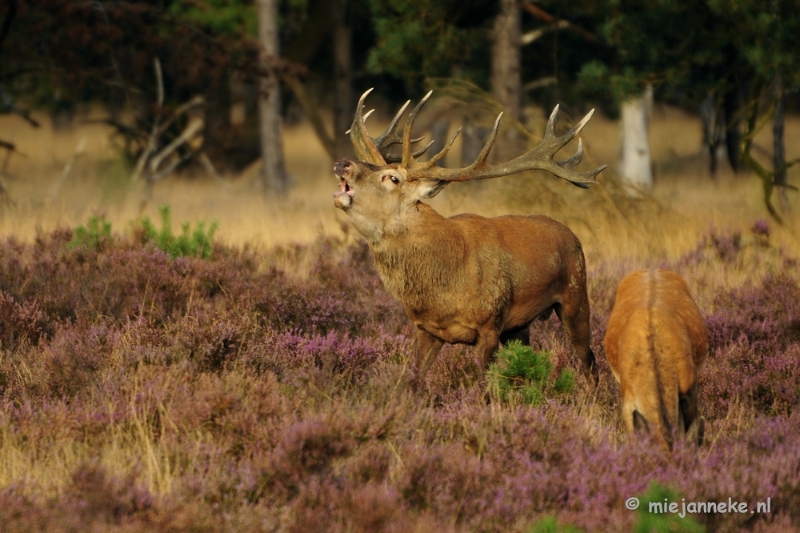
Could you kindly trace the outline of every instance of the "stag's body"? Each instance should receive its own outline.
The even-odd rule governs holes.
[[[629,434],[638,429],[653,430],[666,447],[671,449],[673,432],[689,435],[689,440],[702,444],[704,421],[698,415],[698,375],[706,359],[708,348],[707,332],[704,320],[692,297],[685,281],[676,273],[663,270],[640,270],[627,275],[619,285],[604,341],[605,350],[613,373],[620,385],[623,419]]]
[[[482,369],[487,366],[504,333],[527,339],[527,328],[537,317],[548,318],[554,309],[561,318],[573,342],[575,351],[589,368],[594,363],[589,346],[589,305],[586,293],[584,259],[580,242],[569,229],[554,220],[541,216],[509,216],[490,218],[467,214],[444,218],[427,205],[420,202],[406,229],[372,244],[377,269],[385,286],[404,304],[407,314],[417,329],[417,370],[424,375],[444,342],[477,345],[477,356]]]
[[[489,218],[468,214],[445,218],[420,200],[433,197],[449,182],[495,177],[532,169],[543,169],[586,188],[601,169],[582,173],[571,171],[583,156],[580,146],[577,155],[559,163],[552,162],[552,155],[578,133],[589,117],[562,137],[553,136],[556,111],[551,116],[544,141],[539,147],[507,163],[493,167],[485,161],[497,130],[497,125],[476,163],[464,169],[445,169],[434,166],[452,144],[452,138],[443,151],[423,163],[415,160],[410,148],[410,126],[422,103],[411,113],[401,141],[393,132],[401,111],[381,138],[368,138],[361,114],[363,96],[351,131],[354,147],[362,160],[341,160],[333,168],[340,181],[340,190],[334,194],[334,204],[347,213],[356,229],[365,236],[374,254],[377,269],[385,286],[402,302],[416,329],[416,380],[422,379],[444,343],[475,344],[479,364],[485,369],[500,342],[513,337],[528,342],[528,327],[535,318],[546,319],[555,310],[572,341],[574,353],[582,360],[585,374],[596,379],[596,365],[590,346],[589,312],[583,251],[577,237],[563,225],[544,216],[509,216]],[[403,142],[402,164],[386,164],[382,147]]]

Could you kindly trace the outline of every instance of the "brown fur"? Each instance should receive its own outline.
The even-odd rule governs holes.
[[[501,340],[520,338],[526,342],[528,327],[533,320],[548,317],[554,309],[561,319],[572,342],[575,354],[582,360],[585,374],[596,378],[594,356],[590,348],[589,309],[583,251],[577,237],[564,225],[544,216],[509,216],[489,218],[466,213],[447,219],[419,200],[435,195],[443,186],[440,182],[408,179],[403,169],[391,166],[381,168],[361,162],[348,160],[336,163],[335,171],[342,181],[333,203],[347,212],[356,228],[366,237],[374,254],[377,269],[385,287],[403,303],[409,317],[416,327],[416,379],[423,377],[445,343],[462,343],[476,346],[478,361],[482,369],[487,367]]]
[[[678,274],[664,270],[640,270],[627,275],[619,285],[604,341],[605,350],[612,370],[620,385],[623,419],[629,432],[642,428],[655,432],[667,448],[671,448],[674,431],[682,434],[689,431],[691,439],[701,445],[704,422],[698,415],[697,397],[698,391],[698,376],[707,356],[708,346],[706,326],[685,282]]]

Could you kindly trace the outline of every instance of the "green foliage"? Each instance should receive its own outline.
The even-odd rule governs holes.
[[[171,4],[169,9],[171,14],[179,18],[183,18],[198,25],[223,35],[234,36],[246,35],[252,37],[257,36],[257,17],[254,3],[243,0],[214,0],[194,1],[181,0]]]
[[[778,75],[782,75],[788,89],[800,87],[800,57],[796,52],[796,36],[800,30],[800,13],[792,0],[777,0],[766,5],[754,0],[709,0],[701,2],[680,2],[661,0],[637,0],[630,2],[586,2],[588,18],[603,22],[598,33],[611,54],[599,57],[595,54],[584,63],[579,76],[582,87],[590,93],[605,90],[618,100],[640,93],[645,84],[665,85],[696,98],[703,98],[709,91],[724,92],[750,77],[772,82]]]
[[[192,232],[189,222],[181,224],[181,233],[177,235],[173,234],[171,220],[170,205],[159,206],[161,221],[161,229],[157,229],[148,217],[142,220],[143,239],[151,242],[160,249],[168,253],[171,257],[186,256],[209,258],[213,252],[212,240],[218,226],[217,222],[211,222],[206,230],[206,222],[199,222]]]
[[[425,78],[451,76],[454,66],[467,67],[472,53],[487,48],[487,34],[484,28],[491,17],[486,15],[495,5],[485,0],[445,1],[423,0],[368,0],[376,35],[376,43],[369,53],[366,67],[375,74],[385,73],[404,81],[409,92],[416,93],[421,89]]]
[[[496,353],[496,362],[490,365],[488,377],[490,389],[494,395],[503,401],[510,402],[518,402],[530,405],[538,405],[543,402],[548,391],[548,382],[553,370],[550,352],[534,352],[529,346],[523,345],[519,340],[513,340]],[[574,389],[575,372],[565,368],[556,379],[551,391],[556,394],[565,394]]]
[[[105,220],[104,215],[92,215],[89,219],[86,225],[80,225],[75,229],[73,238],[67,244],[67,249],[74,249],[80,247],[92,248],[98,250],[106,243],[112,240],[111,229],[111,223]]]
[[[555,517],[548,516],[533,524],[526,530],[526,533],[581,533],[582,530],[571,525],[560,525]]]
[[[661,513],[650,513],[649,508],[650,503],[676,502],[680,505],[681,499],[678,493],[656,482],[651,482],[646,493],[639,497],[639,506],[637,510],[638,518],[633,528],[634,533],[701,533],[705,531],[703,526],[687,515],[682,518],[676,513],[667,512]]]

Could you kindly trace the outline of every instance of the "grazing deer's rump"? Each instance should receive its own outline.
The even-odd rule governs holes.
[[[416,329],[415,381],[422,379],[445,342],[475,345],[481,369],[486,368],[500,341],[518,337],[527,342],[527,328],[534,319],[546,319],[555,310],[572,341],[574,353],[582,360],[584,373],[596,381],[597,371],[590,345],[589,313],[584,257],[578,238],[562,224],[543,216],[507,216],[488,219],[471,213],[445,218],[421,200],[435,196],[450,182],[493,178],[533,169],[544,170],[586,189],[604,167],[581,173],[573,170],[582,159],[582,144],[574,156],[561,162],[552,161],[555,153],[579,133],[592,114],[560,138],[554,135],[557,107],[551,115],[542,144],[509,162],[493,165],[485,162],[497,132],[500,116],[484,149],[472,165],[458,170],[435,166],[454,142],[454,135],[442,151],[423,162],[416,160],[427,148],[412,152],[411,126],[427,95],[410,114],[401,137],[395,131],[406,104],[381,136],[370,138],[364,123],[363,102],[369,91],[360,99],[350,135],[358,160],[340,160],[333,166],[340,188],[334,195],[334,205],[346,212],[356,229],[366,238],[375,257],[376,267],[386,288],[402,302]],[[402,144],[402,156],[390,157],[387,149],[394,144]]]
[[[629,434],[638,429],[654,431],[667,448],[671,448],[674,430],[680,435],[686,434],[691,441],[702,444],[705,420],[698,416],[698,376],[707,356],[708,346],[706,326],[685,282],[678,274],[664,270],[640,270],[627,275],[619,285],[605,335],[604,346],[612,371],[620,386],[623,419]]]

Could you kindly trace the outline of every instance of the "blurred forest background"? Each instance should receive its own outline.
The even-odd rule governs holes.
[[[321,231],[339,231],[338,216],[330,206],[332,161],[352,155],[346,134],[359,95],[375,86],[367,105],[378,109],[370,124],[375,135],[407,98],[415,101],[432,88],[435,95],[414,127],[440,144],[460,126],[463,134],[447,158],[447,166],[468,165],[480,149],[497,111],[506,112],[494,158],[511,158],[538,141],[551,108],[560,103],[562,128],[570,126],[593,106],[600,110],[585,129],[589,164],[609,164],[592,192],[575,191],[543,176],[464,185],[434,202],[443,211],[543,212],[588,228],[592,234],[619,233],[620,224],[647,226],[646,213],[677,207],[689,212],[717,213],[721,225],[753,214],[793,227],[796,196],[800,96],[800,5],[797,0],[710,0],[688,3],[663,0],[612,1],[496,0],[181,0],[137,1],[1,0],[0,15],[0,231],[31,236],[35,226],[74,225],[100,210],[117,223],[170,204],[179,219],[220,219],[220,235],[230,241],[277,242],[311,237]]]

